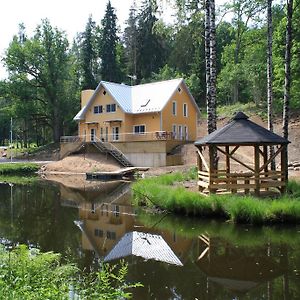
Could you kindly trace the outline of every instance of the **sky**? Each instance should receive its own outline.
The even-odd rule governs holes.
[[[34,0],[7,0],[1,1],[0,22],[0,56],[3,57],[5,50],[8,46],[14,35],[18,33],[18,24],[24,23],[28,37],[32,35],[37,25],[40,24],[42,19],[48,18],[52,26],[58,27],[60,30],[64,30],[67,34],[70,41],[75,37],[76,33],[84,31],[89,15],[92,14],[93,19],[98,25],[104,15],[107,3],[107,0]],[[111,0],[111,4],[116,10],[119,26],[124,27],[125,22],[128,18],[130,7],[134,0]],[[0,79],[5,78],[6,74],[1,62],[0,69]]]
[[[42,19],[48,18],[52,26],[58,27],[60,30],[64,30],[67,33],[70,43],[78,32],[83,32],[90,13],[98,25],[103,18],[108,0],[32,0],[6,0],[1,2],[0,21],[0,58],[2,58],[14,35],[18,33],[18,24],[24,23],[27,35],[31,38],[37,25],[40,24]],[[125,26],[125,22],[128,18],[130,8],[134,0],[111,0],[111,4],[115,8],[118,20],[118,24],[123,30]],[[166,20],[170,19],[172,10],[166,4],[168,0],[163,0],[162,9]],[[6,78],[6,73],[1,61],[0,64],[0,79]],[[222,2],[225,0],[218,0],[215,2]],[[137,4],[142,0],[136,0]]]

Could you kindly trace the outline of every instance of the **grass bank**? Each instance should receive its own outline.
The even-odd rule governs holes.
[[[133,184],[134,202],[135,205],[145,206],[153,208],[157,207],[164,210],[177,214],[192,216],[198,216],[208,218],[221,218],[225,220],[229,220],[235,223],[256,224],[300,223],[300,184],[296,182],[290,182],[288,188],[288,193],[277,199],[262,199],[251,196],[223,195],[218,195],[204,196],[196,192],[189,191],[182,187],[175,186],[174,184],[195,177],[195,172],[191,171],[190,173],[186,174],[177,173],[164,175],[152,178],[142,179]]]
[[[27,175],[32,174],[38,171],[40,167],[38,164],[32,163],[1,163],[0,166],[0,175]]]

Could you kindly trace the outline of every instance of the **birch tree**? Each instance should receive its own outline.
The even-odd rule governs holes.
[[[272,38],[273,32],[272,11],[272,0],[268,0],[267,3],[267,58],[267,98],[268,106],[267,104],[268,112],[268,128],[272,133],[273,131],[273,90],[272,86],[273,80],[273,65],[272,52],[273,36]],[[270,145],[270,157],[272,157],[274,153],[274,147]],[[272,160],[271,165],[271,169],[275,171],[275,160]]]
[[[283,137],[287,139],[289,134],[288,129],[289,119],[290,99],[291,77],[291,59],[292,37],[292,26],[293,4],[293,0],[287,0],[286,4],[287,8],[287,13],[286,34],[285,57],[285,80],[284,84],[283,119]],[[285,154],[286,158],[285,160],[287,164],[288,161],[288,153],[287,150]],[[288,177],[288,169],[286,165],[286,172],[285,176]]]

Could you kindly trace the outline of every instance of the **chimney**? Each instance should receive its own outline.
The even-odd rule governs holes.
[[[94,90],[85,90],[81,91],[81,108],[85,106],[94,93]]]

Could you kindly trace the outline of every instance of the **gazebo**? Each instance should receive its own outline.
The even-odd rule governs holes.
[[[287,184],[286,171],[287,165],[286,156],[287,146],[289,141],[278,135],[253,122],[242,112],[238,112],[228,124],[194,143],[197,148],[198,168],[198,183],[199,191],[205,194],[216,193],[243,193],[247,194],[253,191],[257,196],[263,191],[276,190],[282,193],[284,192]],[[271,170],[271,161],[278,159],[278,165],[276,170]],[[274,147],[274,154],[269,158],[268,152],[270,146]],[[217,156],[217,163],[214,162],[215,153]]]

